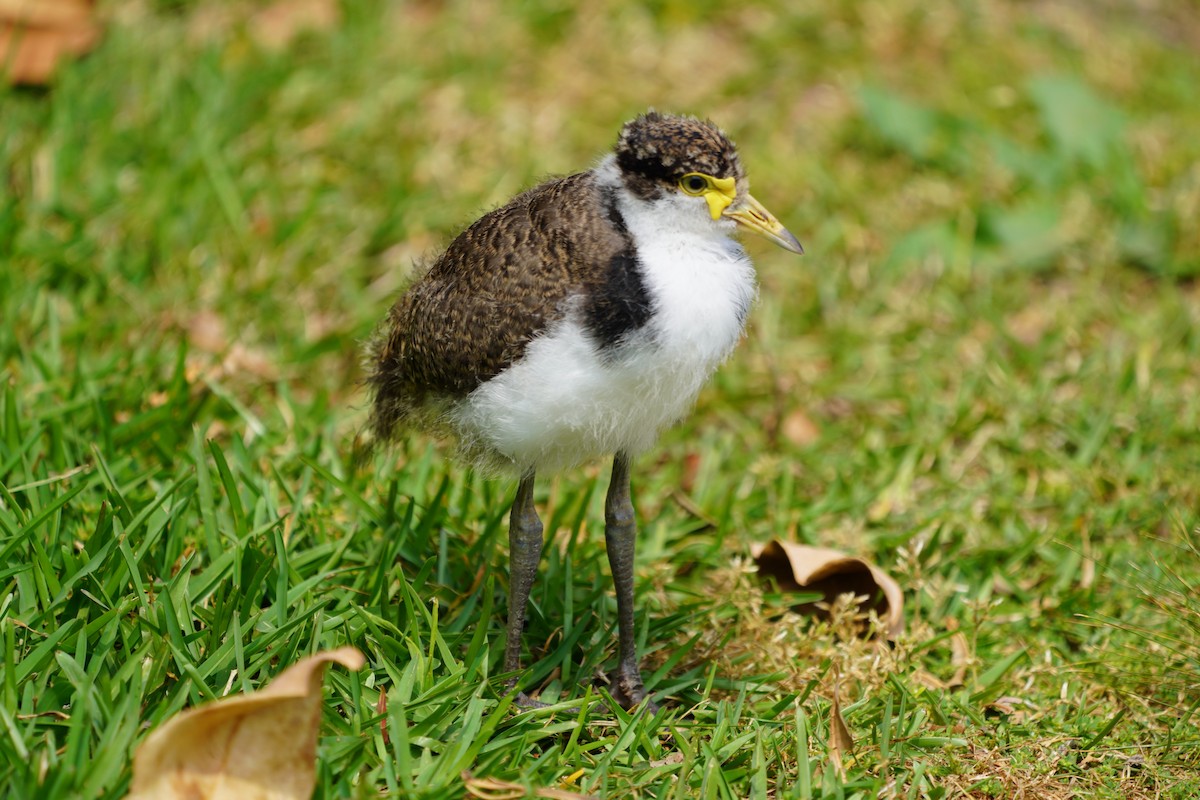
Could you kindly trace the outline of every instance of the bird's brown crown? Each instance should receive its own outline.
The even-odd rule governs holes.
[[[664,184],[674,184],[686,174],[696,172],[718,178],[744,178],[744,173],[734,144],[715,124],[692,117],[671,115],[650,111],[624,124],[615,148],[617,162],[631,188],[644,197],[660,194]]]

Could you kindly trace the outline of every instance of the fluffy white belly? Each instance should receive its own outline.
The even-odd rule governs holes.
[[[753,271],[739,247],[728,241],[698,255],[692,242],[686,267],[673,261],[675,249],[642,248],[640,254],[655,310],[649,322],[622,345],[610,351],[599,350],[574,313],[544,335],[531,342],[521,360],[474,391],[449,414],[466,452],[486,466],[555,472],[595,457],[623,451],[634,455],[649,448],[662,430],[678,420],[689,410],[706,379],[739,341],[745,314],[754,296]]]

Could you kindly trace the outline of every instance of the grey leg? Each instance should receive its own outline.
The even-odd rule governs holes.
[[[521,643],[524,630],[528,600],[538,569],[543,542],[543,527],[533,504],[534,474],[531,472],[520,481],[511,511],[509,536],[510,546],[510,576],[509,599],[504,668],[505,672],[516,672],[521,669]],[[523,692],[518,695],[516,705],[525,707],[542,705],[530,699]],[[510,684],[510,688],[514,688],[517,681],[515,677]]]
[[[618,611],[618,646],[619,664],[613,694],[623,707],[632,708],[647,698],[637,659],[635,637],[633,573],[636,537],[636,520],[630,496],[630,472],[628,455],[619,452],[614,458],[611,480],[605,503],[605,533],[607,553],[614,581]]]

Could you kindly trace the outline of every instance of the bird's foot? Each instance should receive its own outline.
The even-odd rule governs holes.
[[[517,709],[523,711],[529,711],[550,708],[553,704],[546,703],[530,696],[525,691],[517,691],[516,686],[516,681],[512,681],[507,684],[508,693],[516,693],[512,705]],[[560,709],[561,713],[570,715],[579,713],[577,709]]]
[[[545,703],[539,700],[532,698],[524,692],[518,692],[515,698],[513,705],[522,710],[532,710],[548,708],[550,704]]]
[[[514,707],[521,711],[528,711],[552,708],[556,704],[549,704],[533,698],[523,692],[518,692],[513,703]],[[579,708],[558,708],[554,713],[569,716],[575,716],[579,714]]]
[[[640,705],[644,707],[651,714],[657,713],[658,707],[650,698],[644,687],[640,671],[636,666],[629,668],[623,666],[618,668],[617,676],[611,687],[611,695],[623,709],[629,711]]]

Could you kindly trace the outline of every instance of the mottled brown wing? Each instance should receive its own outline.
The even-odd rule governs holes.
[[[417,283],[393,306],[373,347],[371,383],[376,396],[372,425],[378,438],[388,438],[397,422],[432,399],[454,398],[465,395],[518,360],[531,340],[564,314],[566,298],[601,285],[611,262],[629,247],[623,227],[614,224],[606,209],[611,202],[596,186],[589,172],[545,183],[479,219],[460,235]]]

